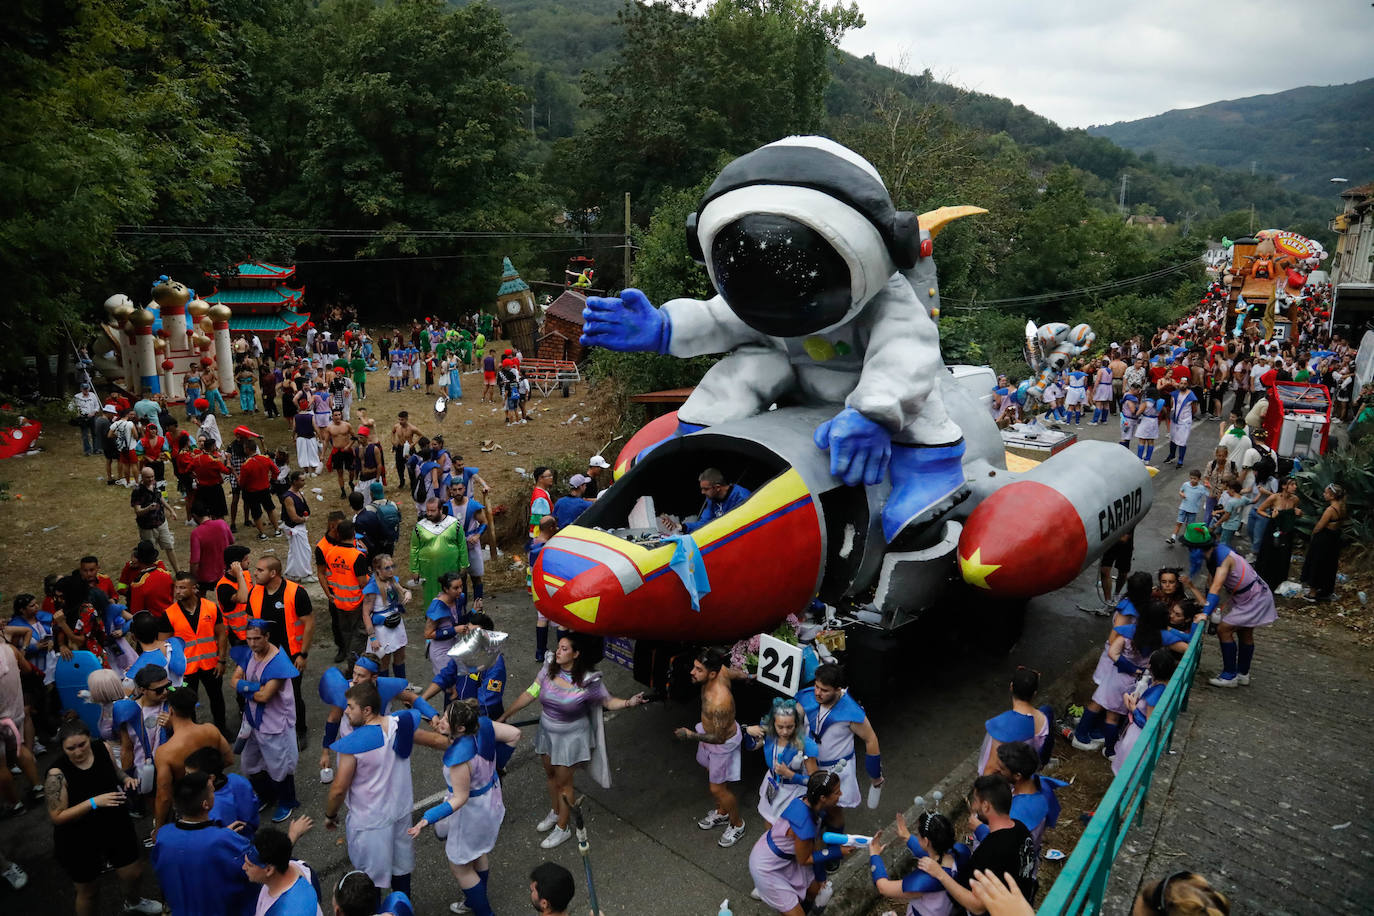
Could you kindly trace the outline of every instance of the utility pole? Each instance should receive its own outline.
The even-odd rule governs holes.
[[[631,259],[631,193],[626,192],[624,198],[624,252],[623,261],[624,269],[623,288],[630,286]]]
[[[1123,172],[1121,176],[1121,180],[1118,205],[1122,215],[1126,214],[1126,203],[1127,191],[1129,180],[1129,172]]]

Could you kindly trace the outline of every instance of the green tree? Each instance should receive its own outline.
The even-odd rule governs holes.
[[[47,376],[47,354],[70,354],[70,331],[81,337],[83,324],[97,317],[98,306],[134,266],[129,242],[116,233],[120,226],[148,221],[161,212],[202,216],[215,191],[234,183],[244,138],[213,116],[233,91],[219,55],[234,44],[231,27],[210,5],[185,6],[168,2],[129,4],[108,0],[43,3],[29,0],[6,12],[6,40],[0,43],[6,104],[0,108],[0,132],[6,146],[5,167],[0,174],[0,265],[10,278],[13,303],[0,323],[0,359],[13,366],[23,354],[37,354],[40,379],[50,391],[55,381]],[[147,289],[125,288],[139,302]]]

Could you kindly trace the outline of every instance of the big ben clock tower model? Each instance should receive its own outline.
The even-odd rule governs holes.
[[[536,342],[536,317],[534,297],[529,287],[520,277],[508,257],[503,259],[503,270],[502,281],[497,293],[497,313],[508,338],[514,347],[527,357],[534,357]]]

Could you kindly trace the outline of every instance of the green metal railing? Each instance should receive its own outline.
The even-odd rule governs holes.
[[[1037,911],[1040,916],[1082,916],[1099,912],[1112,865],[1129,829],[1134,823],[1146,800],[1158,760],[1169,749],[1179,711],[1186,709],[1188,697],[1200,658],[1205,627],[1200,624],[1159,702],[1153,709],[1141,734],[1099,803],[1091,820],[1061,872]]]

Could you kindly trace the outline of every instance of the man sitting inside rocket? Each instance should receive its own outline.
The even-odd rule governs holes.
[[[694,257],[705,266],[718,294],[709,300],[675,299],[656,309],[639,290],[625,289],[618,298],[588,298],[582,343],[622,351],[646,351],[685,357],[724,352],[679,411],[679,434],[759,414],[775,403],[834,404],[838,412],[814,431],[816,445],[831,452],[831,472],[848,486],[877,485],[890,470],[892,486],[881,517],[888,542],[931,522],[967,495],[961,460],[965,450],[961,430],[949,417],[939,390],[946,376],[932,314],[938,315],[938,290],[930,243],[945,221],[982,210],[970,207],[945,208],[923,216],[896,209],[875,167],[854,152],[824,137],[789,137],[750,152],[725,166],[687,222],[687,240]]]

